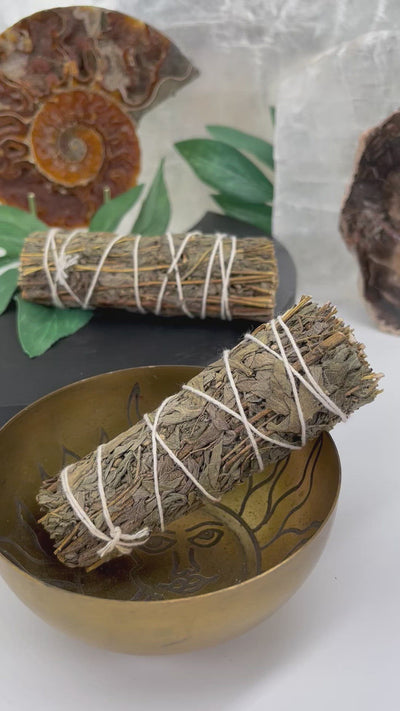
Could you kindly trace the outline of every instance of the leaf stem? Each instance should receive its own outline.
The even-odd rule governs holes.
[[[35,194],[34,192],[28,192],[27,197],[29,212],[35,217],[37,217],[36,199]]]
[[[103,203],[106,204],[110,201],[111,197],[111,191],[109,186],[108,185],[103,187]]]

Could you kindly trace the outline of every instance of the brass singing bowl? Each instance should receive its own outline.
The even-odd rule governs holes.
[[[19,413],[0,430],[0,571],[9,586],[25,604],[48,623],[89,643],[115,651],[137,654],[153,654],[183,652],[215,644],[241,634],[268,616],[290,597],[304,581],[316,563],[327,540],[340,487],[340,464],[336,448],[330,436],[325,434],[232,490],[216,505],[207,504],[177,521],[162,534],[156,534],[131,556],[121,557],[90,572],[66,568],[54,557],[48,536],[37,522],[39,512],[35,498],[42,479],[54,475],[64,466],[92,450],[101,442],[128,428],[144,413],[153,409],[200,370],[190,366],[139,367],[97,376],[65,387],[41,399]]]

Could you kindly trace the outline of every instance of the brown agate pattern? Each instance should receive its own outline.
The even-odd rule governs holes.
[[[363,294],[372,315],[382,330],[400,334],[400,111],[397,111],[381,124],[361,136],[355,173],[341,213],[340,227],[344,240],[357,257],[361,271]]]
[[[136,185],[140,164],[140,150],[136,128],[140,116],[196,74],[190,63],[168,39],[148,25],[119,13],[92,7],[75,7],[39,12],[24,19],[0,35],[0,202],[27,210],[27,194],[35,193],[38,216],[48,224],[70,227],[87,224],[103,201],[103,187],[109,186],[113,197]]]

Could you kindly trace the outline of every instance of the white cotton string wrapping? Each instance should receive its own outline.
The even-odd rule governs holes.
[[[229,294],[230,278],[234,259],[236,255],[237,239],[235,236],[230,236],[231,244],[231,251],[227,267],[225,270],[225,261],[223,249],[223,240],[228,237],[225,233],[216,233],[215,238],[215,242],[211,251],[206,273],[204,284],[200,317],[204,320],[206,317],[208,296],[212,271],[217,251],[219,256],[221,275],[221,294],[220,317],[224,320],[231,320],[231,314],[229,304]]]
[[[215,236],[215,242],[210,254],[204,285],[200,318],[206,318],[207,302],[212,270],[218,249],[219,253],[221,276],[221,309],[220,311],[221,319],[231,320],[231,315],[229,305],[229,290],[231,273],[234,260],[236,254],[237,238],[234,236],[228,237],[231,241],[231,251],[227,266],[225,269],[225,259],[223,249],[223,240],[228,236],[219,232]],[[193,318],[193,314],[188,309],[185,302],[179,268],[179,263],[188,242],[192,237],[202,235],[198,232],[192,232],[187,234],[183,240],[177,253],[175,253],[175,247],[171,233],[167,233],[166,237],[169,245],[172,261],[161,285],[154,314],[159,315],[169,278],[170,274],[175,271],[176,283],[180,305],[182,310],[188,317]]]
[[[109,243],[104,251],[102,256],[98,263],[97,267],[86,295],[83,304],[83,308],[86,309],[90,306],[90,300],[98,280],[102,268],[106,260],[114,245],[119,241],[125,237],[122,235],[116,235]]]
[[[210,256],[207,267],[203,291],[202,304],[201,311],[200,315],[201,319],[206,319],[207,301],[209,290],[211,275],[216,253],[219,248],[219,245],[224,236],[226,236],[221,233],[217,233],[215,236],[215,241],[213,247],[211,251]]]
[[[240,402],[241,410],[239,413],[233,410],[221,402],[204,392],[187,385],[183,385],[182,389],[193,393],[214,405],[242,423],[246,430],[254,450],[260,469],[261,471],[264,467],[257,443],[253,436],[254,435],[258,438],[269,443],[292,450],[300,449],[300,445],[295,445],[282,440],[270,437],[259,431],[248,419],[243,411],[243,407],[240,401],[240,397],[229,365],[229,352],[227,349],[223,354],[224,363],[226,368],[229,381],[237,403]],[[250,432],[252,435],[250,438]]]
[[[219,243],[221,278],[222,283],[221,286],[221,311],[220,313],[221,319],[228,320],[232,319],[229,304],[229,291],[231,271],[236,253],[237,239],[235,236],[231,236],[231,251],[227,267],[225,270],[225,265],[223,247],[223,238]]]
[[[84,309],[84,304],[73,291],[68,283],[66,270],[75,265],[79,259],[79,255],[66,255],[66,250],[69,244],[76,235],[87,232],[85,228],[72,230],[67,238],[63,243],[59,254],[57,251],[56,236],[59,228],[51,228],[48,232],[46,238],[43,257],[43,268],[46,275],[52,297],[53,305],[59,308],[65,308],[58,295],[57,284],[63,286],[79,305]],[[53,257],[55,273],[53,281],[49,266],[49,254],[51,248]]]
[[[229,361],[229,351],[224,351],[223,356],[224,363],[229,382],[234,395],[241,419],[253,448],[260,470],[263,470],[263,461],[254,435],[248,419],[245,413],[243,406],[241,402],[239,393],[234,380]]]
[[[66,270],[77,263],[79,260],[79,255],[66,255],[66,250],[69,244],[77,234],[86,233],[87,229],[74,229],[69,235],[62,245],[59,258],[55,264],[56,271],[55,276],[55,285],[58,283],[64,287],[75,301],[83,308],[83,303],[71,288],[67,280],[67,275]],[[57,256],[55,240],[54,241],[54,252]]]
[[[97,528],[81,506],[73,494],[70,485],[68,475],[69,466],[65,467],[61,473],[60,477],[63,490],[70,505],[76,516],[85,526],[91,535],[106,543],[105,546],[98,550],[99,557],[102,558],[116,549],[120,552],[124,554],[130,553],[134,547],[143,543],[150,535],[150,531],[148,526],[133,534],[129,534],[123,533],[120,527],[113,524],[108,507],[105,495],[104,488],[102,466],[102,444],[96,449],[97,482],[104,520],[108,526],[109,530],[109,535]]]
[[[155,315],[159,315],[161,310],[162,303],[170,274],[175,271],[176,284],[178,293],[179,301],[182,310],[188,317],[193,318],[193,314],[191,314],[186,305],[184,298],[178,263],[183,253],[187,243],[196,233],[188,233],[183,240],[177,253],[175,255],[175,248],[173,239],[171,233],[167,233],[166,236],[170,251],[172,261],[162,282],[157,301],[155,311],[154,310]]]
[[[280,352],[282,361],[284,364],[290,383],[299,419],[301,430],[301,444],[303,447],[306,443],[306,423],[300,401],[299,395],[293,373],[288,360],[276,327],[276,323],[273,319],[271,322],[271,328]]]
[[[328,396],[322,389],[312,375],[290,330],[280,316],[277,320],[285,332],[309,381],[313,388],[315,397],[320,400],[321,404],[323,404],[327,410],[338,416],[342,421],[346,421],[348,418],[342,411]]]
[[[139,285],[139,259],[138,252],[139,246],[142,236],[137,234],[134,239],[133,254],[133,272],[134,290],[136,306],[138,310],[141,314],[145,314],[147,312],[142,305],[141,301]]]
[[[58,228],[53,228],[48,231],[46,238],[43,255],[43,267],[48,283],[52,299],[53,305],[60,308],[64,308],[64,307],[58,295],[56,282],[52,278],[49,266],[49,253],[52,248],[56,274],[60,272],[57,259],[57,251],[54,245],[55,236],[58,232]]]
[[[285,351],[280,355],[252,334],[246,334],[245,339],[253,341],[258,346],[265,350],[277,359],[284,363],[287,372],[291,371],[294,377],[298,379],[311,394],[324,405],[326,409],[339,417],[343,421],[347,421],[347,416],[341,410],[328,396],[322,389],[314,378],[305,362],[294,338],[290,330],[281,317],[277,317],[276,321],[281,325],[288,337],[308,380],[301,375],[288,361]],[[281,342],[278,334],[279,343]],[[278,336],[274,334],[276,339]],[[273,322],[271,321],[271,327]]]
[[[97,551],[99,557],[103,558],[116,549],[123,554],[129,554],[135,546],[143,544],[151,534],[147,526],[133,534],[124,534],[119,526],[115,526],[111,518],[104,490],[102,459],[102,444],[96,450],[97,483],[102,509],[103,517],[109,529],[109,534],[105,533],[95,525],[76,499],[71,489],[68,477],[69,466],[65,467],[61,473],[60,478],[62,487],[68,501],[77,518],[84,524],[91,535],[107,543]],[[146,413],[144,420],[151,432],[152,439],[154,487],[160,522],[161,531],[164,531],[164,516],[159,486],[157,448],[157,442],[163,448],[175,463],[201,492],[206,497],[215,503],[219,500],[208,492],[165,443],[157,432],[157,428],[163,409],[174,396],[170,396],[164,400],[156,412],[153,424]]]
[[[86,229],[76,229],[71,232],[64,241],[59,252],[57,250],[56,237],[59,228],[51,228],[48,232],[46,237],[43,256],[43,267],[48,283],[53,305],[59,308],[65,308],[58,294],[58,285],[62,286],[83,310],[90,308],[90,302],[105,262],[115,244],[119,241],[130,236],[118,234],[111,239],[100,258],[84,299],[80,299],[70,286],[67,279],[67,270],[79,262],[79,255],[66,255],[66,249],[77,234],[88,232]],[[232,320],[229,302],[229,291],[232,268],[236,254],[237,244],[237,238],[218,232],[215,236],[215,241],[209,257],[204,284],[200,316],[203,320],[207,314],[207,303],[213,266],[218,252],[221,275],[220,317],[224,320]],[[154,314],[159,315],[161,311],[163,301],[170,276],[174,271],[179,303],[183,313],[190,318],[194,317],[186,305],[179,267],[179,262],[190,239],[202,233],[192,232],[185,235],[176,253],[172,234],[167,232],[166,237],[171,257],[171,263],[161,284],[156,303]],[[142,314],[147,313],[141,302],[139,283],[139,246],[143,236],[137,235],[133,238],[132,263],[134,296],[137,310]],[[227,265],[225,267],[224,244],[224,239],[230,239],[231,249]],[[51,273],[49,265],[51,252],[54,264],[54,280]]]
[[[346,421],[347,417],[322,389],[314,378],[305,362],[294,338],[290,330],[281,317],[269,323],[280,353],[275,351],[251,334],[246,334],[245,338],[254,342],[283,363],[290,382],[299,418],[301,434],[301,445],[294,445],[290,443],[268,437],[250,423],[244,411],[229,363],[229,351],[224,351],[223,357],[228,379],[238,407],[239,414],[206,393],[187,385],[183,385],[183,388],[215,405],[235,418],[241,421],[246,431],[253,448],[257,461],[261,470],[264,468],[260,452],[255,437],[279,446],[289,449],[298,449],[305,445],[307,439],[306,432],[306,424],[294,378],[295,376],[321,404],[329,411],[337,415],[342,421]],[[293,349],[297,356],[307,378],[305,378],[290,364],[277,329],[277,323],[281,326],[285,332]]]
[[[324,407],[344,421],[348,418],[322,389],[312,375],[290,330],[281,317],[269,322],[279,351],[275,351],[250,333],[244,337],[253,342],[283,363],[291,386],[299,418],[301,434],[301,445],[296,445],[269,437],[255,427],[247,417],[234,379],[229,360],[230,350],[224,350],[223,358],[228,381],[232,390],[238,411],[233,410],[206,393],[186,384],[181,389],[188,391],[214,405],[243,424],[261,471],[264,466],[257,439],[291,450],[300,449],[306,443],[306,423],[295,381],[296,377]],[[108,527],[110,534],[106,534],[95,526],[72,493],[68,479],[68,466],[61,472],[61,483],[66,496],[76,516],[87,528],[92,535],[107,543],[98,552],[98,556],[102,558],[116,549],[122,553],[130,553],[134,546],[142,544],[150,535],[148,526],[133,534],[123,533],[120,527],[113,524],[108,507],[104,490],[102,463],[102,444],[96,450],[97,482],[104,520]],[[154,489],[161,529],[164,532],[164,515],[159,483],[158,460],[157,447],[161,447],[176,465],[205,497],[214,502],[219,500],[209,493],[170,448],[157,431],[164,409],[175,396],[173,395],[166,398],[156,410],[153,423],[146,413],[143,419],[151,433]],[[278,331],[278,325],[282,328],[303,369],[305,376],[301,375],[290,363]]]
[[[161,497],[159,489],[158,470],[157,443],[162,447],[172,460],[185,474],[205,497],[214,502],[219,500],[208,492],[188,469],[179,459],[163,440],[157,431],[157,429],[161,415],[165,407],[174,396],[174,394],[165,399],[156,411],[153,424],[147,414],[144,415],[143,420],[151,431],[152,441],[153,465],[153,474],[156,498],[160,521],[161,530],[164,531],[164,518]]]
[[[80,255],[66,256],[66,249],[74,237],[78,234],[87,233],[87,229],[76,229],[71,232],[63,243],[60,251],[58,254],[55,238],[58,232],[58,228],[51,228],[48,232],[46,238],[43,257],[43,268],[46,275],[52,299],[53,305],[59,308],[65,308],[58,295],[57,284],[62,285],[80,306],[84,309],[90,308],[90,301],[105,262],[115,244],[120,240],[124,238],[124,235],[116,235],[109,243],[105,249],[98,263],[94,274],[85,297],[83,301],[76,295],[68,284],[66,270],[77,263]],[[49,266],[49,254],[50,250],[52,251],[55,272],[54,281],[52,277]],[[135,294],[138,293],[137,274],[137,266],[134,270]],[[140,310],[141,306],[139,297]]]

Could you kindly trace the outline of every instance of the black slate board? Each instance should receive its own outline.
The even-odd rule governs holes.
[[[135,366],[165,364],[186,364],[204,365],[217,358],[224,348],[233,346],[245,332],[255,325],[247,321],[224,322],[217,319],[192,320],[185,317],[171,318],[138,315],[116,310],[97,311],[92,320],[85,328],[72,336],[59,342],[43,355],[35,359],[30,359],[23,352],[17,340],[15,311],[13,305],[0,319],[0,426],[23,407],[49,392],[77,380],[101,373]],[[294,303],[296,286],[296,273],[292,259],[284,247],[275,241],[279,269],[280,283],[277,295],[276,314],[281,313]],[[261,231],[243,222],[213,213],[207,213],[192,229],[198,229],[204,232],[226,232],[240,236],[253,235],[263,235]]]

